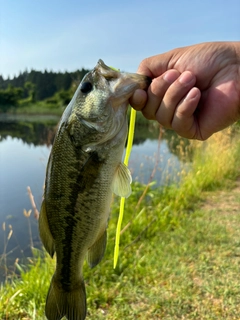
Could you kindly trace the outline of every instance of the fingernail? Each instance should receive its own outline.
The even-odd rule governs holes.
[[[184,72],[179,78],[179,82],[182,84],[186,84],[184,85],[191,83],[193,81],[194,77],[191,72],[188,71]]]
[[[167,72],[163,75],[163,79],[170,84],[171,84],[178,78],[178,74],[176,74],[176,72],[172,70],[168,72]]]
[[[194,99],[199,95],[199,91],[198,89],[194,87],[194,88],[191,89],[187,95],[184,100],[189,100]]]

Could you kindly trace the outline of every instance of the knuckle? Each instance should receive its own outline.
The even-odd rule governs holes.
[[[149,58],[145,58],[145,59],[141,61],[138,67],[137,73],[138,71],[138,73],[146,75],[152,78],[153,77],[152,74],[151,70],[149,68],[150,62]]]
[[[154,120],[155,119],[155,115],[151,113],[149,113],[149,111],[144,109],[143,108],[142,113],[147,120]]]

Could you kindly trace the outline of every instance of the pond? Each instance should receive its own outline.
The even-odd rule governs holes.
[[[16,258],[23,259],[31,255],[31,250],[30,245],[32,241],[35,247],[42,247],[38,235],[38,223],[33,214],[28,219],[24,216],[23,211],[32,209],[27,190],[29,185],[33,194],[38,210],[41,206],[46,167],[55,131],[57,126],[58,118],[54,117],[10,117],[2,116],[0,119],[0,281],[3,277],[5,272],[6,265],[12,266]],[[177,180],[177,173],[182,165],[178,157],[176,146],[178,142],[171,143],[173,135],[168,132],[164,134],[160,141],[158,138],[159,128],[153,127],[137,127],[129,165],[134,180],[143,183],[148,183],[152,173],[155,172],[154,177],[158,185],[165,185]]]

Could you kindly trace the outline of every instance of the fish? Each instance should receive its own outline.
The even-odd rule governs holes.
[[[128,197],[131,193],[131,174],[128,168],[122,163],[122,159],[128,130],[127,116],[128,100],[136,89],[147,89],[151,81],[149,77],[143,75],[116,71],[109,67],[100,59],[97,64],[81,81],[72,99],[62,115],[47,164],[44,193],[39,218],[39,233],[44,247],[51,257],[56,256],[56,267],[50,285],[45,304],[45,314],[48,320],[58,320],[65,316],[69,320],[84,320],[87,314],[86,295],[83,273],[83,265],[85,258],[91,268],[95,267],[103,258],[107,243],[107,230],[113,193],[122,197]]]

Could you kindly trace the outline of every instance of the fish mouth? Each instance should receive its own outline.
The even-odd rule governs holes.
[[[95,68],[97,71],[101,73],[103,77],[107,80],[115,79],[119,78],[120,74],[123,74],[120,72],[121,71],[114,68],[108,66],[104,63],[102,59],[99,59],[96,67]],[[138,78],[137,82],[138,81],[140,80],[139,76],[143,77],[144,78],[145,86],[146,88],[142,88],[145,89],[150,85],[152,81],[153,80],[149,77],[144,75],[142,75],[135,73],[125,73],[127,74],[136,78],[136,79]]]
[[[104,78],[112,93],[111,99],[113,107],[117,106],[125,102],[127,102],[136,89],[141,89],[146,90],[152,82],[151,78],[145,75],[134,73],[121,72],[113,69],[105,64],[100,58],[97,65],[94,69],[97,74]]]
[[[117,79],[119,76],[119,71],[116,69],[110,67],[105,64],[102,59],[99,59],[95,68],[95,70],[99,72],[105,79],[111,81],[109,80]]]

